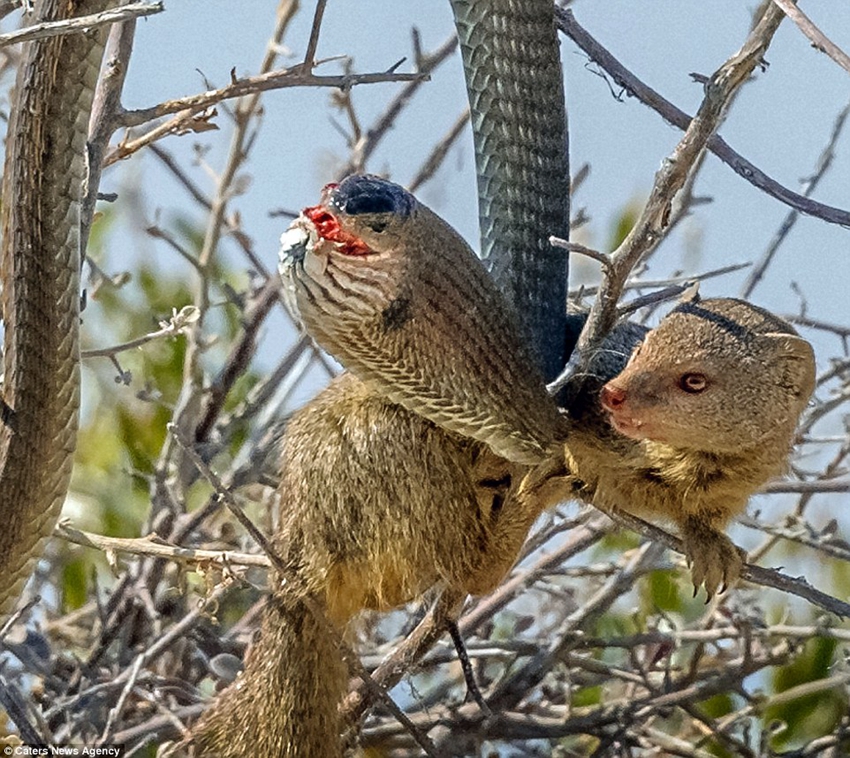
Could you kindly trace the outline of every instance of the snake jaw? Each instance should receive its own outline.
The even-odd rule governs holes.
[[[314,250],[320,239],[314,225],[302,215],[295,219],[289,227],[280,237],[280,246],[278,256],[278,270],[282,285],[282,298],[287,311],[296,323],[302,323],[297,301],[296,282],[296,268],[304,266],[308,253]]]
[[[322,204],[304,209],[302,215],[312,223],[319,237],[335,244],[335,249],[342,254],[355,256],[368,254],[374,252],[365,242],[355,235],[343,229],[337,217]],[[336,185],[327,185],[325,192],[330,187]]]

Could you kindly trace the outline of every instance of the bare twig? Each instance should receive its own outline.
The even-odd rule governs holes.
[[[610,260],[608,255],[579,243],[571,242],[555,236],[550,236],[549,241],[552,246],[561,248],[584,256],[599,263],[604,271],[609,267]]]
[[[211,206],[211,201],[182,168],[168,151],[156,144],[151,144],[150,150],[169,170],[197,203],[206,210],[210,210]]]
[[[614,81],[626,91],[657,112],[668,122],[683,130],[689,127],[691,117],[646,85],[627,69],[577,22],[571,11],[556,9],[556,18],[559,28],[595,62],[611,76]],[[781,185],[734,150],[720,136],[714,135],[707,142],[707,148],[743,178],[759,189],[783,203],[804,213],[841,226],[850,227],[850,211],[830,206],[807,198]]]
[[[795,23],[816,49],[826,54],[850,74],[850,57],[825,35],[797,5],[789,0],[772,0],[776,5]]]
[[[104,158],[110,140],[117,126],[117,122],[123,112],[120,100],[132,51],[135,32],[135,19],[111,28],[104,56],[104,70],[97,87],[93,104],[89,138],[87,143],[88,161],[88,177],[81,209],[81,250],[86,250],[97,199],[97,194],[104,165]]]
[[[766,486],[762,491],[770,493],[843,493],[850,492],[850,479],[844,478],[837,479],[819,479],[811,481],[781,481],[773,482]]]
[[[435,51],[427,56],[421,56],[417,62],[418,66],[416,73],[417,78],[412,79],[390,102],[371,127],[364,132],[353,147],[348,161],[338,174],[339,179],[349,174],[363,171],[368,160],[381,140],[392,127],[400,114],[425,81],[429,80],[431,73],[453,53],[457,46],[457,38],[453,35]]]
[[[0,674],[0,704],[20,732],[21,736],[25,742],[33,745],[42,743],[42,737],[27,716],[25,704],[18,689],[10,685],[2,674]]]
[[[754,266],[744,283],[741,295],[744,299],[749,297],[762,278],[780,246],[795,224],[801,212],[797,210],[791,210],[785,217],[761,258]],[[807,177],[803,183],[803,197],[809,197],[814,191],[831,166],[835,155],[835,148],[850,112],[850,103],[839,112],[834,122],[828,143],[821,153],[814,172],[811,176]]]
[[[258,332],[274,304],[280,301],[280,289],[277,277],[272,276],[251,304],[250,310],[245,313],[243,330],[238,341],[233,347],[221,370],[209,389],[195,431],[196,441],[202,441],[206,439],[220,413],[229,392],[238,378],[243,375],[254,352]],[[288,370],[300,354],[299,350],[292,358],[292,363],[287,366]]]
[[[318,87],[335,88],[345,90],[356,85],[393,82],[412,82],[429,78],[422,74],[387,73],[383,72],[332,76],[321,76],[303,72],[300,67],[269,72],[250,77],[237,79],[224,87],[185,97],[171,100],[146,108],[128,111],[124,114],[122,125],[126,127],[137,126],[167,115],[178,114],[184,117],[183,111],[196,114],[223,101],[268,91],[292,87]]]
[[[446,631],[446,620],[456,618],[466,596],[451,589],[444,590],[426,616],[405,640],[373,673],[373,680],[382,686],[389,688],[399,681],[415,662],[421,658]],[[357,719],[373,702],[374,696],[371,691],[356,689],[344,700],[343,713],[347,719]]]
[[[451,148],[462,134],[469,120],[469,111],[467,108],[458,118],[448,131],[436,144],[408,185],[408,189],[413,193],[417,192],[420,187],[432,178],[444,161]]]
[[[169,544],[154,536],[138,538],[115,538],[78,530],[66,522],[58,524],[54,531],[54,535],[75,544],[96,549],[108,553],[119,552],[134,555],[143,555],[166,559],[190,566],[201,564],[214,564],[222,567],[239,566],[270,568],[272,564],[266,555],[242,553],[231,551],[188,548]]]
[[[29,41],[75,33],[84,33],[101,26],[122,22],[162,12],[164,8],[162,1],[149,3],[141,2],[131,3],[118,8],[112,9],[89,15],[72,18],[60,21],[38,23],[0,36],[0,48]]]
[[[86,350],[81,352],[81,358],[106,357],[112,357],[120,353],[140,347],[152,341],[167,337],[174,337],[185,332],[189,325],[197,319],[197,310],[192,306],[186,306],[177,313],[176,309],[169,320],[160,323],[160,329],[124,343],[109,347]]]
[[[322,21],[327,2],[327,0],[317,0],[310,36],[304,58],[304,66],[305,70],[311,70],[316,64],[316,54]]]
[[[130,670],[130,673],[118,699],[114,707],[110,709],[107,721],[102,734],[98,742],[100,746],[108,744],[117,720],[126,706],[127,700],[142,670],[142,665],[145,660],[144,655],[138,655],[135,660]]]
[[[741,579],[798,596],[819,607],[842,618],[850,618],[850,604],[812,587],[804,577],[790,577],[775,569],[767,569],[745,563],[741,573]],[[654,541],[658,542],[684,555],[684,549],[680,539],[649,523],[624,511],[616,510],[609,514],[615,521]]]

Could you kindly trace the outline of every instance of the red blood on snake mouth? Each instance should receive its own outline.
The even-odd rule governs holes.
[[[362,255],[373,252],[366,243],[354,235],[343,230],[340,226],[336,217],[323,206],[319,205],[304,209],[303,213],[314,225],[320,238],[337,243],[339,252],[348,255]]]

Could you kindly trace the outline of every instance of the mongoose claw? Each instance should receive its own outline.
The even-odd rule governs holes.
[[[682,532],[686,556],[691,569],[695,597],[700,587],[704,585],[707,595],[707,603],[716,593],[722,593],[738,579],[745,561],[746,553],[735,545],[728,537],[721,532],[697,520],[691,519],[685,523]]]

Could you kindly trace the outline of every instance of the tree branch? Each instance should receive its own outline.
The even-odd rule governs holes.
[[[75,33],[85,33],[97,27],[126,21],[162,12],[164,8],[162,1],[150,3],[138,2],[93,14],[71,18],[60,21],[38,23],[0,36],[0,48],[35,40]]]
[[[790,0],[772,0],[776,5],[791,19],[811,42],[813,47],[827,55],[846,71],[850,74],[850,57],[826,36],[796,4]]]
[[[683,130],[689,127],[692,118],[641,81],[624,66],[576,21],[571,11],[556,8],[556,20],[561,31],[568,37],[608,74],[628,93],[657,112],[669,123]],[[819,218],[829,223],[850,227],[850,211],[834,207],[812,200],[781,185],[734,150],[720,136],[712,135],[707,143],[706,147],[740,176],[765,193],[802,213]]]
[[[327,87],[345,90],[363,84],[409,82],[427,79],[426,75],[418,73],[405,74],[393,72],[323,76],[304,72],[300,66],[295,68],[272,71],[254,76],[235,80],[221,88],[167,101],[147,108],[126,111],[122,118],[122,126],[128,127],[137,126],[164,116],[188,111],[196,114],[222,101],[273,90],[294,87]]]

